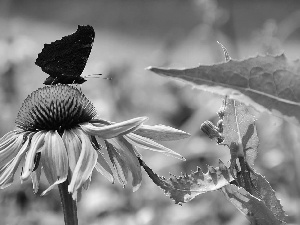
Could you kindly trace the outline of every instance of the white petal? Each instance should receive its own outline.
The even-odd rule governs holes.
[[[149,126],[151,125],[142,125],[135,131],[133,132],[136,134],[145,137],[158,141],[170,141],[182,139],[187,138],[191,135],[181,130],[176,129],[169,126],[161,125]]]
[[[114,179],[113,174],[109,165],[101,153],[102,152],[98,152],[98,161],[95,166],[96,170],[104,176],[112,183],[114,183]]]
[[[2,137],[0,139],[0,143],[1,143],[6,140],[11,138],[12,137],[16,135],[16,132],[15,131],[11,131],[7,133]]]
[[[6,140],[3,136],[2,141],[0,144],[0,168],[7,164],[10,161],[16,156],[20,149],[23,141],[23,135],[21,134],[17,135],[13,135],[11,134],[6,136],[7,138]]]
[[[123,187],[127,184],[128,174],[129,169],[128,168],[125,161],[125,157],[122,157],[123,153],[121,156],[116,150],[116,149],[111,143],[107,142],[107,150],[111,161],[116,172],[117,172],[118,178],[119,183],[123,185]]]
[[[88,190],[89,187],[91,182],[91,176],[83,183],[82,188],[85,188],[83,189]]]
[[[78,130],[75,131],[82,143],[82,145],[80,155],[75,168],[73,174],[71,181],[68,187],[68,191],[73,194],[73,199],[77,199],[77,190],[82,187],[83,184],[89,179],[96,164],[98,155],[91,144],[89,137],[82,131],[78,129]]]
[[[152,140],[148,138],[143,137],[136,134],[131,133],[126,135],[125,134],[124,138],[134,145],[135,145],[142,148],[151,150],[155,151],[160,152],[166,155],[175,157],[176,158],[183,160],[185,160],[185,158],[178,153],[177,153],[170,149],[164,146],[159,144]]]
[[[126,166],[130,171],[132,175],[132,182],[133,190],[136,191],[140,186],[142,181],[142,177],[141,168],[139,162],[135,153],[134,146],[133,146],[129,143],[122,137],[118,137],[108,141],[111,142],[115,148],[115,150],[118,154],[121,159],[125,162]],[[124,169],[124,166],[122,166],[122,169]],[[121,163],[123,162],[118,161]]]
[[[113,123],[115,124],[99,127],[95,126],[89,123],[85,124],[82,124],[81,127],[84,131],[90,135],[97,136],[98,136],[104,139],[109,139],[117,136],[126,134],[133,131],[139,127],[144,121],[148,119],[147,117],[139,117],[133,119],[118,123]]]
[[[34,193],[37,193],[38,192],[40,179],[41,173],[41,166],[38,166],[36,170],[31,173],[31,177],[33,185],[33,189]]]
[[[71,178],[76,165],[79,158],[82,145],[80,140],[76,133],[72,130],[68,130],[70,131],[65,131],[62,137],[63,140],[67,151],[69,166],[71,174]]]
[[[68,171],[68,160],[67,151],[66,149],[63,141],[59,134],[55,131],[49,131],[45,136],[45,147],[41,153],[41,162],[47,179],[50,184],[50,187],[41,194],[43,195],[45,194],[49,191],[56,185],[63,182],[67,179]]]
[[[3,167],[1,168],[0,175],[0,188],[2,189],[10,185],[13,181],[14,175],[18,167],[20,162],[23,158],[25,154],[29,149],[30,145],[30,141],[31,137],[28,137],[28,138],[19,151],[15,158],[13,159]]]
[[[44,133],[40,131],[40,132],[35,133],[32,138],[30,148],[27,153],[25,162],[22,175],[21,176],[21,180],[26,180],[30,175],[32,171],[34,164],[34,159],[37,152],[39,148],[41,148],[44,143],[44,139],[45,133]]]

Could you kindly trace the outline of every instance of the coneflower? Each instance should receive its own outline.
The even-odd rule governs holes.
[[[132,185],[134,190],[138,189],[142,180],[141,168],[138,159],[140,155],[135,146],[156,151],[179,158],[184,159],[181,155],[157,143],[151,139],[167,140],[184,138],[189,135],[185,132],[164,126],[153,126],[141,125],[148,118],[140,117],[118,123],[109,122],[98,118],[95,108],[91,102],[76,88],[66,85],[54,85],[40,88],[29,95],[22,104],[16,119],[17,128],[9,132],[0,139],[0,188],[5,188],[13,182],[14,175],[21,161],[25,158],[24,164],[20,180],[32,179],[34,192],[38,191],[41,172],[43,171],[50,185],[42,194],[48,193],[55,185],[68,181],[68,191],[75,201],[83,188],[87,188],[94,168],[113,183],[114,179],[112,170],[103,155],[103,151],[107,151],[111,162],[118,175],[117,178],[124,186],[127,182],[129,170],[133,176]]]

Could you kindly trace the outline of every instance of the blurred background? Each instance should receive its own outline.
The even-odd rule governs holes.
[[[38,53],[42,50],[43,44],[52,42],[76,31],[78,25],[92,25],[96,33],[94,45],[83,75],[101,73],[112,80],[92,79],[82,85],[82,91],[93,102],[102,118],[116,122],[139,116],[148,116],[150,125],[163,124],[187,131],[192,134],[190,139],[169,143],[161,143],[183,155],[188,160],[183,162],[157,153],[141,150],[144,160],[155,172],[167,177],[171,174],[189,173],[199,165],[206,172],[206,165],[217,166],[219,158],[226,162],[230,159],[229,150],[209,140],[199,129],[202,122],[210,120],[216,123],[218,118],[216,113],[221,106],[222,98],[211,94],[198,91],[190,86],[153,74],[143,68],[150,66],[173,67],[178,68],[217,63],[224,61],[223,53],[217,41],[221,42],[227,49],[233,59],[242,59],[259,54],[280,54],[284,52],[289,59],[299,59],[300,17],[300,1],[287,1],[171,0],[122,0],[115,1],[101,0],[51,0],[0,0],[0,136],[15,128],[14,120],[23,101],[28,94],[40,87],[47,76],[34,63]],[[99,174],[94,173],[89,190],[84,192],[82,199],[78,206],[79,223],[83,225],[105,224],[110,225],[180,225],[188,225],[249,224],[245,217],[227,201],[221,192],[207,193],[182,206],[176,205],[143,173],[143,182],[141,188],[133,194],[130,184],[123,189],[119,183],[111,184]],[[264,113],[258,120],[257,124],[260,141],[259,153],[255,169],[264,175],[271,184],[288,215],[290,224],[300,224],[300,161],[300,141],[299,129],[288,123]],[[30,224],[37,225],[63,224],[63,220],[58,191],[54,190],[44,197],[33,194],[31,181],[20,184],[19,176],[21,171],[17,171],[14,184],[8,188],[0,191],[0,225]],[[48,183],[43,180],[40,193],[47,188]]]

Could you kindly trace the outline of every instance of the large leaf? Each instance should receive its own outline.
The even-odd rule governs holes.
[[[263,201],[265,205],[273,214],[275,218],[281,221],[286,221],[287,217],[280,202],[277,198],[274,191],[267,180],[262,175],[255,172],[256,173],[251,173],[251,179],[253,186],[255,190],[253,194],[256,197]]]
[[[275,214],[268,208],[262,200],[248,193],[244,188],[240,188],[234,185],[227,185],[222,188],[223,192],[229,201],[239,210],[244,214],[246,215],[253,225],[279,225],[286,224],[285,222],[277,218]]]
[[[175,202],[177,204],[185,203],[190,201],[197,196],[204,193],[217,190],[223,187],[233,180],[232,176],[230,174],[229,170],[221,160],[219,163],[219,167],[215,168],[208,166],[208,173],[203,173],[199,167],[196,172],[193,172],[189,175],[184,175],[177,177],[173,175],[171,178],[167,179],[159,176],[152,171],[145,163],[145,162],[139,159],[141,164],[149,176],[153,181],[156,185],[163,189],[166,195],[170,196]]]
[[[218,123],[218,126],[213,125],[210,121],[205,121],[201,126],[201,130],[211,138],[215,140],[219,143],[218,139],[222,138],[223,142],[221,142],[229,147],[231,154],[231,169],[235,168],[237,158],[239,159],[241,170],[236,171],[236,181],[234,181],[240,188],[232,185],[224,186],[222,190],[230,202],[238,209],[245,214],[246,214],[253,224],[283,224],[286,220],[286,215],[279,201],[276,197],[275,193],[266,179],[261,175],[255,172],[254,169],[248,166],[254,166],[254,162],[256,158],[258,145],[259,142],[255,126],[255,117],[249,112],[249,108],[244,104],[234,100],[225,98],[222,106],[218,113],[221,119]]]
[[[224,104],[224,108],[223,125],[223,135],[224,141],[221,143],[227,145],[230,149],[231,157],[231,161],[235,160],[239,157],[244,157],[249,165],[253,167],[254,166],[254,162],[257,156],[257,150],[259,142],[256,130],[255,122],[255,118],[249,111],[249,107],[242,103],[234,100],[225,98]]]
[[[179,79],[193,84],[194,86],[203,90],[209,91],[223,95],[229,95],[230,98],[238,100],[247,104],[250,104],[260,111],[267,109],[275,115],[286,118],[298,124],[300,120],[300,90],[299,61],[289,62],[283,54],[279,56],[259,56],[241,61],[231,60],[227,62],[213,65],[203,66],[187,69],[168,69],[152,67],[147,69],[158,74]]]

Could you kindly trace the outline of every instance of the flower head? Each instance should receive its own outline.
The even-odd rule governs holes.
[[[13,182],[14,175],[21,161],[25,158],[21,179],[26,180],[31,177],[33,184],[34,192],[38,191],[41,172],[43,171],[50,185],[42,194],[46,193],[56,185],[68,180],[68,190],[75,200],[83,188],[87,188],[94,168],[112,182],[114,182],[114,177],[111,167],[103,156],[103,151],[107,151],[112,165],[116,172],[117,178],[124,186],[127,182],[129,171],[133,175],[132,183],[134,190],[138,189],[142,180],[141,170],[138,159],[140,155],[135,146],[157,151],[183,159],[179,154],[157,143],[151,139],[159,139],[172,140],[187,137],[188,133],[164,126],[147,126],[141,124],[148,118],[144,117],[136,118],[118,123],[114,123],[96,118],[97,113],[91,102],[77,89],[67,85],[54,85],[40,88],[28,96],[23,103],[16,119],[17,129],[9,132],[0,139],[0,188],[5,188]]]

